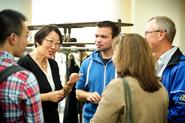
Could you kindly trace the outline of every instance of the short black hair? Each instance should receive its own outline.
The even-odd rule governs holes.
[[[27,20],[25,16],[21,13],[17,11],[9,9],[5,9],[5,10],[0,11],[0,43],[1,45],[4,44],[4,43],[8,36],[12,34],[12,33],[21,34],[22,32],[23,27],[22,26],[22,22],[26,21]]]
[[[102,27],[110,27],[112,30],[112,38],[116,37],[116,35],[117,37],[120,32],[119,28],[118,27],[114,22],[110,21],[100,21],[102,22],[98,22],[96,25],[96,26],[101,28]]]

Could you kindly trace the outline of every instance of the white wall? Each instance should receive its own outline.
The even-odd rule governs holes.
[[[59,23],[72,22],[86,22],[91,21],[109,20],[116,21],[121,18],[123,22],[133,23],[135,25],[132,27],[126,27],[122,28],[122,32],[135,32],[143,34],[146,23],[148,19],[154,16],[160,15],[164,15],[168,16],[173,19],[176,24],[177,30],[177,34],[175,38],[174,45],[179,46],[185,54],[185,33],[184,35],[185,29],[185,0],[0,0],[0,10],[7,8],[14,9],[20,11],[25,14],[28,18],[28,25],[34,24],[32,25],[39,24]],[[80,30],[76,29],[72,30],[72,37],[77,37],[77,40],[83,42],[94,42],[94,29],[85,28]]]
[[[13,9],[21,12],[26,16],[28,20],[28,24],[31,25],[32,18],[31,20],[32,14],[32,4],[31,0],[0,0],[0,11],[4,9]]]
[[[185,54],[185,41],[184,43],[185,36],[184,31],[185,33],[185,23],[184,25],[185,19],[185,1],[183,0],[132,0],[131,13],[131,19],[134,24],[133,29],[134,32],[139,32],[137,33],[143,34],[144,30],[145,30],[145,26],[148,19],[154,16],[167,16],[171,18],[175,23],[176,24],[177,32],[174,42],[174,45],[179,46]]]
[[[83,22],[91,22],[95,21],[108,20],[117,21],[118,19],[122,19],[125,23],[127,19],[123,13],[127,13],[124,9],[122,2],[124,0],[32,0],[33,7],[32,10],[32,23],[33,25],[44,24],[57,24],[62,23]],[[71,37],[76,37],[78,42],[94,42],[94,37],[95,39],[94,32],[94,28],[85,28],[81,29],[72,29]]]
[[[122,15],[120,10],[122,10],[121,5],[122,0],[32,0],[33,6],[33,14],[32,23],[35,24],[56,23],[73,22],[77,22],[98,21],[107,19],[115,21],[121,17]]]

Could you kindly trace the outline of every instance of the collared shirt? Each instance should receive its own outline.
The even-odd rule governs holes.
[[[1,82],[0,83],[0,121],[4,123],[26,123],[24,122],[31,123],[42,123],[43,121],[42,107],[41,105],[39,89],[38,84],[36,79],[32,73],[26,70],[22,70],[13,74],[7,78],[7,81]],[[13,55],[6,51],[2,51],[4,52],[0,52],[0,71],[1,71],[7,67],[12,65],[16,65]]]
[[[177,50],[177,47],[174,47],[172,48],[159,57],[158,61],[157,59],[156,68],[156,73],[157,77],[160,77],[161,79],[162,75],[162,74],[167,65],[175,51]]]

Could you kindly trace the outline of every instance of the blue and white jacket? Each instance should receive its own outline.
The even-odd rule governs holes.
[[[115,68],[113,64],[112,59],[105,65],[102,61],[102,60],[99,56],[100,51],[94,51],[90,56],[85,59],[81,65],[80,69],[80,73],[84,74],[80,77],[80,78],[78,82],[76,84],[76,89],[85,90],[83,91],[92,92],[98,92],[100,96],[101,95],[105,88],[111,80],[115,78],[116,77],[116,73]],[[97,106],[97,104],[94,104],[86,101],[83,107],[83,117],[88,120],[90,120],[93,116],[96,110]]]
[[[168,123],[185,123],[185,57],[178,48],[171,58],[167,66],[163,72],[162,77],[162,82],[163,84],[166,88],[168,92],[169,96],[169,106],[168,119]]]

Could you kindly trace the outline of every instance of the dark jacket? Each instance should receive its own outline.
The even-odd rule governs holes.
[[[32,72],[34,72],[33,73],[37,79],[39,86],[41,95],[43,93],[52,92],[51,87],[49,83],[45,74],[44,73],[31,57],[28,53],[27,55],[19,59],[18,64],[22,67]],[[59,123],[58,107],[58,103],[56,102],[46,101],[42,101],[42,105],[44,117],[44,122],[47,123]],[[55,86],[55,90],[63,89],[62,88],[62,87],[60,79],[59,70],[57,62],[53,59],[48,59],[51,69],[53,79]]]

